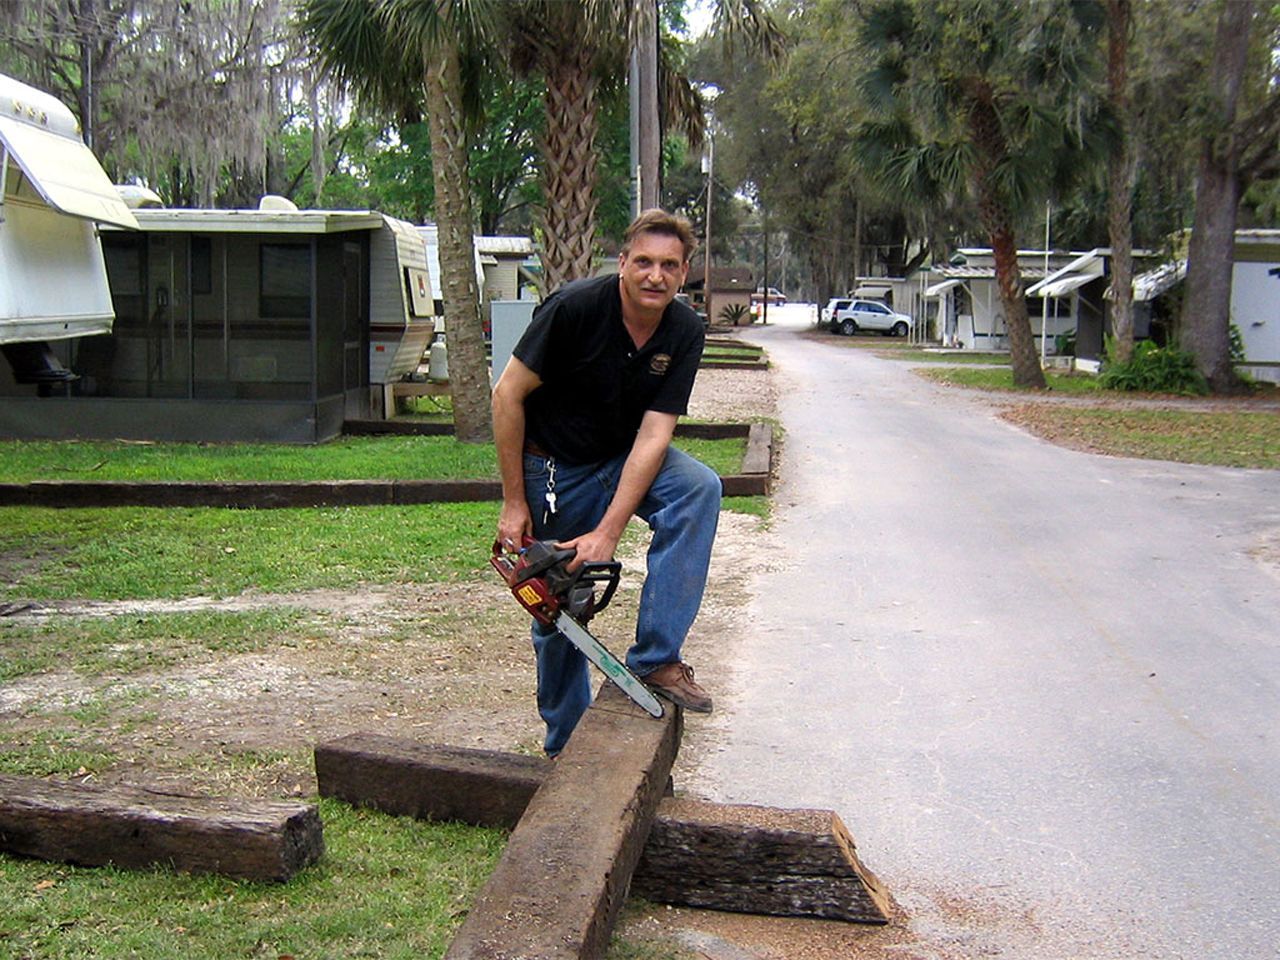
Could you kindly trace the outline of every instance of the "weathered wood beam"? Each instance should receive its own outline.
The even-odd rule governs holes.
[[[876,877],[859,862],[851,835],[834,811],[785,809],[662,799],[631,885],[634,892],[656,902],[771,915],[816,917],[866,923],[885,923],[890,911],[890,901]],[[455,748],[359,732],[316,746],[316,765],[321,795],[397,815],[514,827],[552,761],[493,751]]]
[[[679,746],[682,724],[681,712],[672,706],[658,721],[648,716],[612,684],[605,684],[526,807],[494,872],[477,897],[446,955],[446,960],[513,960],[517,959],[602,958],[624,900]]]
[[[257,881],[283,881],[320,858],[324,850],[322,827],[316,806],[291,802],[225,799],[167,794],[126,786],[101,787],[0,774],[0,851],[54,861],[133,868],[163,865],[194,873],[213,873]]]
[[[802,916],[877,924],[887,922],[891,902],[876,877],[861,864],[848,830],[834,811],[723,804],[672,798],[661,803],[633,881],[633,892],[651,901],[730,911],[785,916]]]
[[[393,815],[435,820],[453,820],[479,826],[514,827],[554,762],[545,758],[426,743],[368,733],[356,733],[317,745],[314,752],[319,794]]]

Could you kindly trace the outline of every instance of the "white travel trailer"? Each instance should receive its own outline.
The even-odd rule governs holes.
[[[55,359],[48,342],[110,333],[114,314],[97,222],[136,229],[136,220],[83,140],[72,112],[51,95],[0,74],[0,345],[18,382],[40,384],[67,382],[75,377]]]

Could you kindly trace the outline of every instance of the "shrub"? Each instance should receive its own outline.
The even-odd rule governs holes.
[[[1114,343],[1109,340],[1107,346],[1108,361],[1099,379],[1101,386],[1114,390],[1171,393],[1182,395],[1203,395],[1209,391],[1206,381],[1196,368],[1194,358],[1188,353],[1172,346],[1160,347],[1150,340],[1139,341],[1135,346],[1132,358],[1128,363],[1120,364],[1114,362]]]
[[[1229,328],[1229,354],[1230,358],[1233,363],[1239,363],[1246,360],[1246,353],[1240,328],[1235,324],[1231,324]]]
[[[724,322],[736,326],[740,325],[747,316],[749,312],[747,307],[740,303],[733,303],[725,306],[720,312],[720,319]]]

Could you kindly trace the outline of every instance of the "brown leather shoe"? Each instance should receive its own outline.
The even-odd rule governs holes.
[[[694,670],[682,661],[663,665],[641,679],[652,688],[655,693],[690,711],[701,713],[711,713],[713,705],[712,699],[707,693],[694,679]]]

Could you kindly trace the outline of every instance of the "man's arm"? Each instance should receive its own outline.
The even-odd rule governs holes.
[[[492,412],[496,454],[502,484],[503,500],[497,531],[498,540],[508,549],[519,548],[525,535],[532,535],[533,527],[524,489],[523,454],[525,439],[525,398],[541,384],[541,378],[513,355],[499,378],[492,395]]]
[[[645,413],[631,451],[624,464],[617,488],[606,512],[598,526],[588,533],[560,545],[576,549],[577,555],[568,569],[573,570],[586,561],[607,561],[612,559],[627,524],[647,494],[663,463],[678,419],[677,415],[650,410]]]

